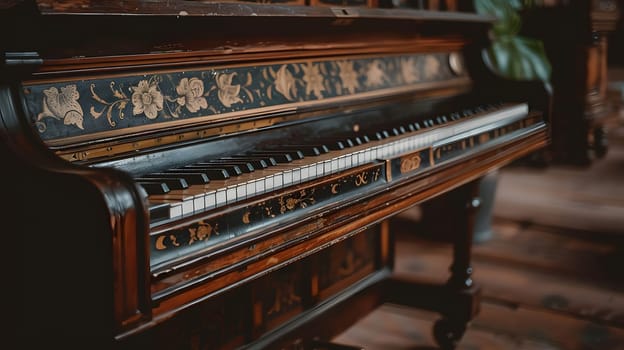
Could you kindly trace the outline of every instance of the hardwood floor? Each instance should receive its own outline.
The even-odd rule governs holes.
[[[473,320],[457,349],[584,349],[616,350],[624,349],[624,126],[610,134],[610,150],[606,157],[587,168],[552,166],[542,169],[518,166],[507,167],[500,172],[494,210],[493,237],[475,246],[473,251],[474,279],[482,286],[483,296],[480,314]],[[438,315],[433,313],[385,304],[333,340],[338,343],[357,345],[369,350],[436,349],[430,330]],[[451,260],[451,247],[446,243],[429,239],[419,233],[419,212],[417,208],[401,215],[391,223],[391,228],[398,235],[396,272],[435,282],[446,281]]]

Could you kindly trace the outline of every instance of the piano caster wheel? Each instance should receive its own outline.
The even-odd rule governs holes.
[[[466,324],[458,322],[454,322],[446,318],[442,318],[435,323],[433,327],[433,333],[435,340],[442,350],[450,350],[455,349],[458,342],[462,337],[466,329]]]

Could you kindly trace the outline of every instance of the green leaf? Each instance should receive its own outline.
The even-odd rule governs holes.
[[[493,40],[491,47],[486,50],[484,54],[484,58],[491,69],[498,74],[507,78],[519,80],[541,80],[547,82],[550,80],[551,68],[542,43],[541,41],[535,39],[518,36],[501,36]]]
[[[509,0],[475,0],[474,4],[475,4],[476,13],[494,16],[497,20],[493,25],[493,30],[495,35],[515,35],[520,31],[521,19],[516,10],[517,1]]]

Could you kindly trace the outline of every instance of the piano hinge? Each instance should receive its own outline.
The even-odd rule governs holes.
[[[12,76],[29,74],[36,70],[39,66],[43,64],[43,60],[40,56],[38,52],[30,51],[32,52],[4,52],[2,59],[2,71],[3,75],[8,75]]]

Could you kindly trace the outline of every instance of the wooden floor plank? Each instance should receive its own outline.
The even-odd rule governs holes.
[[[620,236],[624,236],[624,148],[621,143],[614,143],[605,158],[594,162],[591,166],[586,168],[559,166],[551,166],[544,169],[525,167],[508,167],[500,171],[494,209],[495,216],[520,221],[544,225]]]
[[[512,224],[495,222],[493,226],[495,235],[485,244],[476,244],[473,250],[475,259],[486,260],[517,264],[557,275],[564,275],[587,282],[604,283],[614,288],[624,288],[623,274],[620,267],[624,265],[624,246],[608,242],[600,242],[587,237],[576,237],[561,230],[557,231],[552,229],[523,223]]]
[[[468,328],[458,347],[458,350],[468,349],[475,350],[525,349],[614,350],[624,350],[624,329],[609,327],[551,312],[522,308],[512,308],[484,301],[481,312]],[[334,339],[336,343],[361,346],[368,350],[429,349],[437,349],[431,335],[431,329],[438,316],[434,313],[388,305],[384,305]]]
[[[586,280],[555,275],[538,270],[518,269],[516,265],[512,265],[475,258],[474,263],[474,280],[483,287],[483,297],[515,305],[536,308],[542,308],[568,314],[573,317],[583,318],[602,324],[624,327],[624,292],[596,283],[588,283]],[[412,276],[436,283],[442,283],[449,277],[448,268],[451,262],[451,247],[447,245],[403,240],[397,248],[397,259],[395,267],[397,274]]]
[[[599,325],[595,323],[561,314],[537,309],[517,308],[511,308],[491,303],[484,303],[482,310],[471,326],[471,329],[477,329],[497,334],[503,334],[510,337],[521,339],[529,339],[546,343],[551,345],[558,349],[581,350],[581,349],[620,350],[624,349],[624,329]]]

